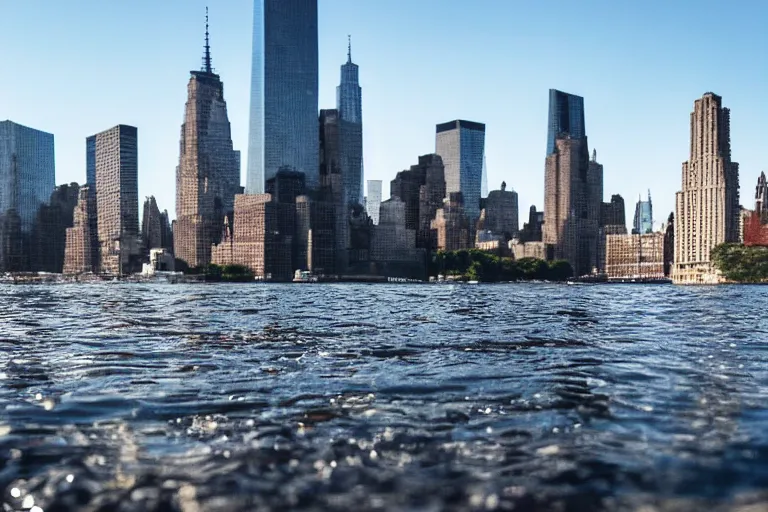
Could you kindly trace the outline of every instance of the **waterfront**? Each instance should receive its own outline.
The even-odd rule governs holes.
[[[0,485],[3,501],[13,509],[72,510],[283,510],[287,508],[347,510],[641,510],[764,510],[768,505],[768,329],[763,318],[768,302],[760,287],[578,286],[535,284],[437,286],[336,284],[310,286],[272,285],[163,285],[103,283],[47,286],[0,285]]]

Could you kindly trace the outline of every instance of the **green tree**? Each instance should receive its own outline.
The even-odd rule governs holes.
[[[565,281],[573,276],[573,269],[569,262],[564,260],[556,260],[549,263],[548,279],[552,281]]]

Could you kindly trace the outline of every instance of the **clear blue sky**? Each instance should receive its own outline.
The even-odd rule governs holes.
[[[353,60],[359,64],[363,94],[366,179],[391,180],[397,172],[415,163],[419,155],[434,152],[434,125],[457,117],[486,123],[486,148],[490,190],[504,180],[520,194],[521,223],[532,203],[542,208],[548,88],[556,88],[585,97],[587,135],[605,169],[605,197],[618,192],[625,198],[629,223],[637,196],[651,188],[656,220],[662,221],[674,207],[674,192],[680,188],[681,163],[688,157],[689,117],[694,100],[709,90],[723,96],[725,105],[732,109],[732,157],[741,164],[742,204],[751,208],[755,181],[761,170],[768,170],[766,134],[760,127],[768,117],[768,2],[761,0],[601,0],[569,1],[475,0],[320,0],[320,108],[334,108],[340,66],[346,59],[346,34],[353,34]],[[85,181],[85,137],[122,122],[139,127],[139,197],[152,194],[175,217],[175,170],[189,71],[201,67],[205,5],[210,6],[213,62],[224,82],[235,147],[243,151],[243,174],[247,155],[252,0],[0,0],[0,46],[1,50],[0,117],[55,133],[57,183]]]

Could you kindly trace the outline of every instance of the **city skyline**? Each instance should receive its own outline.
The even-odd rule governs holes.
[[[481,85],[469,95],[463,79],[452,85],[438,80],[448,71],[437,65],[430,67],[440,88],[403,79],[416,66],[423,66],[438,49],[410,31],[419,15],[435,4],[374,6],[322,1],[319,8],[320,48],[320,108],[332,108],[348,33],[355,39],[355,61],[364,68],[361,84],[366,90],[365,157],[366,178],[390,181],[398,171],[408,168],[415,155],[429,153],[434,124],[450,118],[469,118],[487,124],[488,183],[505,182],[520,195],[521,212],[532,204],[543,208],[543,158],[540,150],[546,134],[547,90],[554,88],[584,97],[591,146],[598,149],[605,168],[605,193],[620,193],[628,202],[651,186],[659,221],[674,209],[675,182],[667,178],[686,157],[688,104],[709,89],[724,97],[733,111],[733,153],[746,177],[766,169],[760,158],[757,124],[766,113],[766,103],[759,100],[757,84],[765,82],[765,66],[755,66],[757,42],[766,36],[757,30],[760,7],[730,6],[728,10],[701,10],[691,13],[684,4],[663,9],[660,2],[644,7],[611,8],[600,2],[589,2],[586,15],[563,9],[582,21],[602,6],[617,26],[594,27],[594,39],[617,37],[613,50],[602,50],[588,37],[574,43],[588,53],[589,66],[569,64],[554,72],[528,63],[555,53],[556,40],[567,40],[568,28],[547,44],[530,47],[547,20],[537,7],[526,7],[531,26],[513,38],[492,30],[455,57],[467,74],[483,73],[496,78],[508,73],[490,65],[490,60],[503,58],[517,73],[526,72],[526,83],[514,84],[512,102],[508,91]],[[63,102],[69,83],[58,93],[42,95],[33,82],[40,76],[26,61],[56,73],[57,65],[48,59],[66,61],[59,52],[72,53],[112,26],[108,19],[96,34],[66,38],[62,48],[37,49],[34,44],[10,53],[10,73],[15,79],[0,86],[0,96],[10,100],[0,107],[0,116],[56,135],[57,184],[86,181],[82,137],[116,123],[134,124],[147,135],[140,149],[140,196],[155,195],[161,208],[173,211],[173,171],[181,113],[178,89],[200,58],[189,49],[199,48],[205,2],[190,1],[183,13],[141,1],[131,6],[110,6],[109,12],[118,11],[126,22],[165,30],[165,36],[152,35],[134,51],[122,47],[136,41],[116,30],[117,57],[104,65],[125,84],[93,79],[84,59],[75,84],[85,91]],[[251,0],[211,5],[212,37],[231,112],[235,147],[246,152],[252,6]],[[740,29],[729,36],[729,44],[702,52],[696,47],[704,39],[683,40],[690,32],[675,25],[689,15],[706,19],[739,19]],[[502,18],[513,9],[501,4],[482,5],[467,11],[448,3],[438,17],[456,27],[461,13],[471,28],[490,15]],[[126,85],[135,85],[138,68],[159,69],[146,51],[150,43],[163,65],[152,100],[137,90],[117,101]],[[71,6],[52,6],[31,29],[45,28],[54,34],[82,11]],[[0,39],[14,35],[35,10],[29,4],[3,6],[1,20],[19,19],[19,23],[1,26]],[[636,15],[648,20],[661,11],[665,14],[657,27],[663,36],[651,42],[636,27],[622,38],[620,31]],[[712,53],[731,60],[732,73],[716,73],[700,64],[712,58]],[[377,45],[380,29],[399,33],[390,45]],[[640,107],[628,99],[653,91],[653,101]],[[631,63],[615,68],[613,58],[629,51]],[[381,28],[367,21],[375,13],[385,22]],[[654,60],[665,45],[670,49],[658,63]],[[482,46],[485,55],[473,61],[472,54]],[[241,184],[245,184],[245,165],[241,166]],[[85,95],[92,102],[84,109]],[[395,61],[403,70],[392,68]]]

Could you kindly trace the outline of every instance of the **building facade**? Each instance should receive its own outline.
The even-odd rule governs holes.
[[[274,176],[280,168],[287,167],[305,174],[307,187],[316,188],[319,184],[318,162],[319,146],[317,131],[318,99],[318,15],[317,0],[254,0],[254,6],[250,118],[246,193],[257,194],[264,192],[265,180]]]
[[[110,275],[123,275],[140,270],[139,255],[138,155],[138,143],[137,128],[125,125],[119,125],[87,138],[86,146],[94,151],[87,151],[87,169],[92,169],[95,176],[96,221],[96,234],[98,258],[98,272]]]
[[[43,204],[39,209],[33,226],[30,247],[30,270],[57,273],[61,273],[64,265],[66,241],[66,230],[73,226],[73,214],[78,200],[80,187],[77,183],[63,184],[56,187],[47,204]]]
[[[463,200],[460,192],[451,192],[441,208],[436,211],[435,217],[431,224],[431,229],[435,231],[435,245],[437,250],[449,251],[453,251],[470,248],[472,240],[471,233],[470,224],[463,205]]]
[[[382,180],[367,180],[367,195],[365,201],[365,208],[374,225],[378,225],[379,219],[380,206],[382,201]]]
[[[435,153],[441,157],[445,168],[446,193],[461,192],[463,199],[464,208],[471,226],[475,225],[480,214],[480,205],[484,156],[485,132],[485,124],[462,120],[457,120],[437,125],[436,130],[436,149]]]
[[[91,243],[92,239],[90,231],[92,225],[89,218],[92,209],[88,206],[92,196],[87,185],[78,190],[78,199],[73,216],[73,226],[66,229],[65,255],[63,269],[63,274],[80,274],[93,272]]]
[[[653,232],[653,216],[651,195],[649,190],[646,202],[639,198],[635,210],[633,222],[633,234],[644,234]]]
[[[180,156],[176,174],[176,217],[173,240],[175,257],[191,268],[204,266],[211,262],[211,247],[220,241],[225,216],[232,216],[235,195],[240,189],[240,156],[233,146],[222,80],[213,72],[206,29],[206,43],[202,71],[191,71],[184,120],[181,129]]]
[[[513,190],[506,190],[506,182],[502,182],[501,188],[490,192],[485,202],[485,217],[484,228],[495,234],[504,236],[507,240],[518,236],[519,229],[518,194]]]
[[[1,121],[0,126],[0,271],[21,271],[32,270],[30,256],[30,239],[39,208],[47,203],[55,187],[54,135],[8,121]]]
[[[554,153],[547,156],[545,174],[545,220],[543,228],[543,243],[553,246],[553,258],[567,260],[573,268],[576,276],[591,273],[598,265],[599,218],[602,201],[602,167],[594,159],[590,161],[588,154],[586,138],[574,138],[564,135],[557,139]]]
[[[739,241],[739,166],[731,160],[730,133],[730,111],[722,106],[722,97],[707,92],[703,97],[695,101],[690,120],[690,158],[682,167],[682,189],[676,196],[675,229],[675,261],[673,271],[673,280],[678,283],[702,283],[716,281],[717,277],[710,263],[710,252],[717,244]]]
[[[359,66],[353,63],[351,57],[351,41],[348,48],[348,60],[341,68],[341,77],[340,84],[337,88],[337,106],[340,123],[340,150],[342,174],[347,203],[356,204],[362,204],[364,176],[363,163],[363,134],[361,88],[359,84]]]
[[[609,280],[636,280],[661,279],[665,277],[664,266],[664,241],[665,235],[662,231],[657,233],[618,235],[608,235],[606,245],[606,273]]]
[[[549,89],[549,104],[547,146],[547,155],[551,155],[556,150],[556,141],[558,137],[564,135],[574,139],[586,138],[584,101],[582,97],[560,91],[553,89]]]

